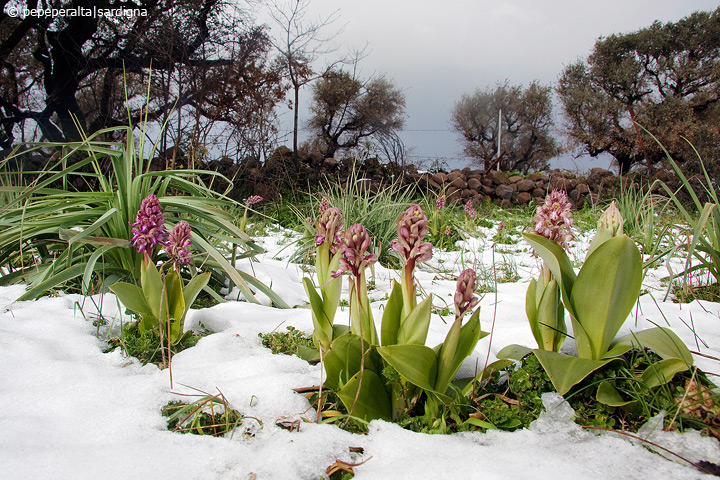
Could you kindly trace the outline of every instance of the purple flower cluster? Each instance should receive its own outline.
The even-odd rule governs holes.
[[[466,213],[471,219],[475,219],[477,217],[477,213],[474,209],[472,205],[472,200],[468,200],[464,207],[464,209]]]
[[[318,211],[321,216],[325,213],[325,211],[331,208],[330,202],[326,196],[323,196],[320,202],[318,207]]]
[[[415,262],[426,262],[432,258],[432,244],[428,242],[422,242],[429,232],[427,218],[420,206],[416,204],[408,208],[400,217],[397,224],[398,238],[392,242],[390,248],[404,257],[407,263],[412,260],[413,266]]]
[[[460,318],[475,307],[480,300],[473,294],[477,286],[476,274],[474,270],[470,269],[465,269],[459,276],[456,285],[456,291],[454,297],[454,301],[456,313],[456,318]]]
[[[245,202],[248,207],[258,203],[264,200],[265,199],[261,196],[257,195],[252,195]]]
[[[190,262],[191,255],[188,249],[192,244],[191,235],[191,228],[188,222],[184,221],[180,221],[175,226],[169,235],[167,244],[165,250],[170,260],[178,269],[181,264],[189,264]]]
[[[337,277],[345,272],[349,272],[357,279],[359,278],[364,269],[378,261],[378,254],[366,254],[370,244],[370,238],[368,233],[364,226],[356,223],[352,225],[345,231],[339,267],[338,271],[333,273],[333,277]]]
[[[568,247],[566,243],[574,238],[571,229],[574,223],[572,218],[571,205],[567,195],[564,191],[555,190],[546,196],[544,204],[537,207],[534,225],[531,232],[545,237],[554,241],[564,248]]]
[[[437,210],[441,210],[444,206],[446,202],[446,197],[445,195],[441,195],[436,201],[436,206]]]
[[[328,206],[322,213],[317,228],[315,240],[317,247],[325,242],[326,238],[331,239],[330,248],[330,252],[333,256],[341,246],[343,239],[344,218],[339,208]]]
[[[138,252],[148,255],[152,255],[152,250],[155,245],[165,245],[165,239],[167,235],[167,231],[164,225],[165,221],[159,201],[156,195],[150,193],[142,202],[136,216],[135,223],[133,223],[131,244],[136,247]]]

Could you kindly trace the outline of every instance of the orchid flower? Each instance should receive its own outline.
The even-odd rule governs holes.
[[[155,245],[165,245],[165,239],[167,235],[167,231],[164,225],[165,221],[159,201],[156,195],[151,194],[144,198],[136,215],[135,223],[133,223],[131,244],[137,248],[138,253],[145,253],[145,263],[149,262],[152,255],[152,251]]]
[[[401,283],[404,303],[403,310],[403,316],[407,316],[416,305],[415,291],[414,270],[417,263],[429,261],[432,257],[432,244],[428,242],[423,242],[429,231],[427,218],[419,205],[412,205],[399,217],[397,225],[398,238],[392,242],[390,248],[401,255],[404,259],[404,272]]]
[[[165,250],[169,258],[176,270],[183,264],[190,264],[191,255],[188,249],[192,244],[190,224],[186,221],[180,221],[175,226],[169,235]]]
[[[349,279],[351,332],[358,335],[371,344],[378,344],[377,335],[370,309],[370,304],[367,293],[367,286],[365,269],[378,261],[378,254],[367,253],[370,243],[370,237],[364,226],[356,223],[351,226],[345,231],[338,271],[332,275],[337,277],[344,273],[349,273],[351,278]]]

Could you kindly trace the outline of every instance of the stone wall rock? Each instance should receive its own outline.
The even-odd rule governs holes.
[[[594,204],[599,197],[599,193],[617,178],[609,171],[597,168],[592,170],[587,178],[579,177],[569,170],[555,170],[544,172],[535,172],[526,176],[516,175],[509,176],[503,171],[492,171],[484,175],[482,171],[474,171],[467,168],[462,170],[455,170],[448,172],[440,172],[427,176],[427,185],[439,193],[444,191],[448,201],[460,203],[469,201],[477,202],[488,199],[504,206],[529,204],[532,200],[542,201],[547,193],[555,189],[566,191],[575,208],[580,208],[587,203]]]

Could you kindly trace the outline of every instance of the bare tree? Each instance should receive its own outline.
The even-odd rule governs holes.
[[[313,64],[318,60],[320,56],[332,53],[336,48],[328,45],[340,31],[325,32],[330,26],[339,19],[339,10],[334,11],[325,17],[313,21],[307,19],[309,0],[289,0],[282,2],[275,0],[269,4],[270,14],[274,21],[281,30],[281,37],[271,40],[273,45],[280,55],[280,62],[293,91],[293,154],[295,162],[299,168],[298,151],[299,110],[299,92],[302,87],[323,76],[335,66],[340,60],[333,63],[320,72],[316,72],[313,68]]]
[[[18,140],[78,141],[82,134],[128,123],[128,113],[133,124],[139,124],[145,106],[148,121],[163,124],[170,119],[162,146],[180,145],[185,141],[197,146],[202,136],[200,131],[213,122],[230,122],[235,129],[253,128],[248,109],[258,107],[258,98],[281,100],[285,96],[276,91],[282,81],[266,61],[271,47],[263,28],[255,26],[237,4],[228,0],[155,0],[143,2],[128,0],[106,0],[102,8],[130,8],[136,15],[112,16],[39,17],[13,18],[0,12],[0,121],[2,125],[1,146],[8,148]],[[97,2],[61,0],[52,4],[54,8],[91,7]],[[37,3],[28,1],[28,8]]]
[[[405,101],[404,94],[389,81],[382,77],[363,82],[347,72],[335,70],[328,73],[313,86],[313,102],[311,106],[312,115],[308,124],[326,146],[325,156],[332,157],[337,150],[356,147],[364,139],[375,138],[379,135],[387,135],[403,126]]]
[[[376,149],[379,150],[380,154],[393,166],[397,168],[400,172],[404,172],[407,155],[407,149],[403,141],[400,137],[397,132],[393,130],[376,135],[375,142]]]

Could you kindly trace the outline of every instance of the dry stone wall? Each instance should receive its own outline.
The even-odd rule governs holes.
[[[574,208],[581,208],[587,203],[596,203],[603,192],[616,188],[617,178],[610,171],[599,168],[592,169],[586,177],[579,176],[568,170],[560,169],[543,172],[532,173],[526,176],[510,175],[501,171],[492,171],[486,174],[482,171],[466,168],[447,172],[412,174],[413,181],[440,194],[444,192],[448,201],[464,203],[471,199],[475,204],[488,200],[493,201],[505,207],[528,204],[532,200],[542,201],[546,194],[556,189],[566,191],[573,203]]]

